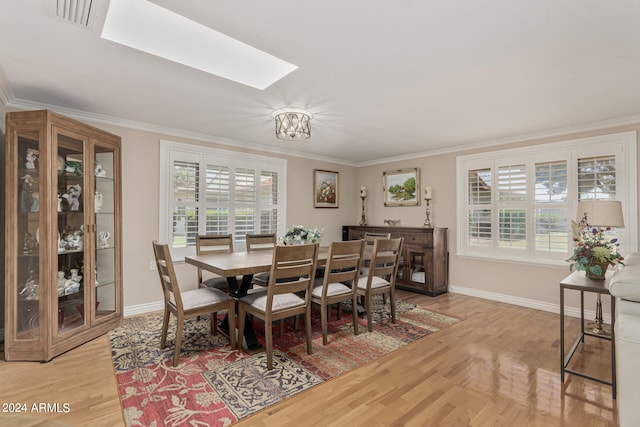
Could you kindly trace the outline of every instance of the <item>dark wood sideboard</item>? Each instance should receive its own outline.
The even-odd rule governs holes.
[[[404,237],[401,263],[396,281],[396,288],[422,293],[432,296],[447,292],[448,286],[448,245],[447,228],[401,227],[373,226],[342,226],[342,240],[354,240],[363,239],[366,232],[377,233],[391,233],[391,238]]]

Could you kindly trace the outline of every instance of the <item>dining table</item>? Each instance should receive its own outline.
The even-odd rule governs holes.
[[[202,269],[226,278],[229,286],[229,295],[236,299],[240,299],[248,293],[254,275],[258,273],[270,272],[273,260],[273,250],[261,250],[253,252],[236,252],[220,254],[189,255],[185,257],[185,263],[193,265]],[[245,325],[244,338],[248,348],[252,350],[259,348],[260,346],[250,322],[247,318]],[[318,252],[317,265],[325,265],[329,251],[329,247],[320,247]],[[227,315],[219,326],[222,330],[229,331],[229,320]],[[239,276],[243,276],[241,280],[237,280]]]

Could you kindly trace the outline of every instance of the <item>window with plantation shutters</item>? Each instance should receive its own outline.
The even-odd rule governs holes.
[[[540,252],[544,251],[566,253],[568,236],[567,231],[569,226],[568,207],[568,165],[566,159],[547,162],[535,163],[535,179],[534,192],[535,202],[534,221],[535,249]]]
[[[489,247],[492,243],[491,239],[492,233],[491,215],[492,193],[492,174],[491,169],[475,169],[469,170],[467,174],[468,180],[468,204],[467,215],[468,219],[467,230],[469,237],[469,245],[477,247]]]
[[[223,165],[207,164],[205,185],[206,205],[205,234],[229,234],[230,226],[230,195],[231,191],[230,186],[231,179],[228,167]]]
[[[277,206],[279,205],[278,176],[278,172],[276,171],[262,170],[260,178],[260,206],[259,233],[268,233],[273,230],[277,229],[278,223],[278,210]]]
[[[237,250],[243,250],[246,233],[284,233],[285,195],[286,160],[165,141],[161,141],[160,240],[170,242],[173,256],[178,259],[187,254],[195,253],[195,239],[198,234],[233,234]]]
[[[498,198],[497,202],[498,222],[498,246],[502,248],[509,248],[522,250],[526,248],[526,230],[527,222],[526,217],[527,183],[526,164],[515,164],[513,165],[505,165],[497,167],[498,177]]]
[[[198,212],[199,198],[199,164],[193,162],[176,160],[172,165],[172,196],[171,200],[172,206],[172,239],[171,243],[173,247],[184,247],[195,244],[195,239],[198,232],[198,228],[199,216]]]
[[[616,199],[616,160],[615,156],[610,155],[608,156],[601,156],[581,158],[578,159],[578,196],[579,200],[595,199]]]
[[[571,221],[576,219],[577,203],[584,199],[610,199],[622,201],[625,216],[630,217],[637,202],[637,186],[635,177],[637,154],[635,131],[615,134],[457,157],[458,189],[458,251],[460,255],[545,263],[563,263],[572,250]],[[634,220],[617,231],[622,251],[637,250],[637,226]]]

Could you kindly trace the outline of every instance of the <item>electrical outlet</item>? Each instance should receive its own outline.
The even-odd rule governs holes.
[[[157,268],[156,265],[155,261],[151,260],[153,261],[149,261],[149,270],[152,271],[156,271]]]

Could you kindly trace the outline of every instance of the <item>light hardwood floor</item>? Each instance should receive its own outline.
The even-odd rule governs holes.
[[[560,381],[559,315],[461,295],[447,294],[434,298],[398,290],[399,297],[416,302],[433,310],[461,318],[461,322],[426,337],[378,360],[299,394],[237,423],[237,427],[254,426],[350,425],[385,426],[617,426],[617,412],[610,387],[571,375],[563,386]],[[107,337],[103,336],[47,363],[0,362],[0,403],[69,403],[70,412],[66,413],[0,414],[0,425],[49,425],[54,421],[74,426],[123,426]],[[575,367],[606,378],[609,374],[609,346],[607,341],[588,338],[586,344],[579,349],[575,357]],[[567,347],[580,327],[578,319],[567,318]]]

